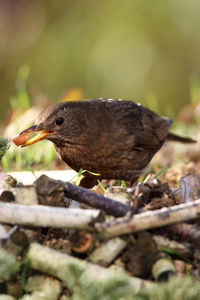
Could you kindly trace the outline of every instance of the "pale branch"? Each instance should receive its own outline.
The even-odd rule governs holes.
[[[99,264],[100,265],[106,267],[110,265],[114,260],[122,251],[127,245],[128,244],[128,240],[126,239],[127,240],[117,237],[115,237],[115,238],[107,240],[99,244],[97,248],[89,255],[88,260],[88,261]]]
[[[78,208],[69,208],[51,207],[40,205],[30,205],[16,204],[0,202],[0,223],[5,223],[36,226],[49,227],[76,229],[84,229],[94,231],[94,222],[101,222],[104,220],[104,216],[102,212],[98,210],[90,209],[85,210]]]
[[[187,203],[165,208],[159,209],[160,210],[149,211],[129,217],[125,217],[120,219],[106,222],[102,224],[96,224],[95,226],[97,230],[103,238],[111,238],[116,236],[123,235],[127,234],[164,226],[172,224],[186,221],[196,219],[200,217],[200,199]]]
[[[191,254],[191,249],[186,245],[182,243],[175,241],[177,240],[172,240],[164,236],[158,235],[153,235],[152,237],[153,239],[156,243],[158,247],[164,247],[170,249],[170,250],[178,252],[178,253],[183,255],[190,256]],[[175,224],[171,225],[173,227],[174,225]]]
[[[154,285],[153,283],[134,277],[129,276],[124,272],[117,272],[111,269],[108,269],[86,261],[87,260],[81,260],[72,256],[59,252],[36,243],[32,243],[27,253],[27,257],[30,261],[30,266],[34,269],[48,274],[58,278],[66,282],[67,286],[70,285],[71,278],[72,269],[80,270],[85,281],[88,281],[89,285],[93,281],[97,280],[101,282],[102,281],[114,280],[120,278],[126,280],[129,287],[132,289],[133,293],[140,291],[145,285],[145,287],[149,286],[150,287]]]

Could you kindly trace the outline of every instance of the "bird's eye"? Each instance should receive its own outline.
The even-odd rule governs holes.
[[[63,124],[64,122],[64,118],[63,117],[59,117],[56,121],[56,125],[60,125],[59,126]]]

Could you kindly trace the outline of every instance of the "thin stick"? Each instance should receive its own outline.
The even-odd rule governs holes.
[[[130,207],[124,204],[114,200],[105,197],[92,191],[82,187],[74,185],[70,183],[59,180],[55,180],[46,176],[47,175],[41,175],[36,182],[36,189],[38,194],[43,195],[47,195],[53,191],[63,191],[67,197],[90,206],[94,208],[103,210],[106,214],[111,215],[117,217],[121,217],[126,215],[131,209]]]
[[[39,226],[46,227],[57,227],[61,228],[63,227],[77,229],[85,229],[89,230],[94,231],[93,223],[103,221],[104,217],[102,213],[98,210],[90,209],[85,210],[78,208],[69,208],[51,207],[40,205],[35,206],[18,204],[6,203],[0,202],[0,223],[5,223],[18,224]]]
[[[134,216],[130,218],[125,218],[103,223],[104,224],[96,224],[97,231],[101,234],[103,238],[109,238],[134,232],[136,232],[164,226],[172,224],[186,221],[198,218],[200,217],[200,198],[198,200],[184,204],[179,205],[152,211],[148,211]]]
[[[120,217],[124,216],[130,211],[130,207],[124,204],[109,198],[107,198],[101,195],[89,190],[82,187],[78,186],[68,183],[66,183],[65,188],[65,192],[67,196],[77,201],[98,209],[101,209],[107,213],[105,214],[111,215],[116,217]]]
[[[129,241],[118,237],[115,237],[115,238],[107,240],[99,245],[98,246],[89,256],[88,259],[88,261],[98,264],[105,267],[109,266],[114,260],[122,251],[127,245]]]

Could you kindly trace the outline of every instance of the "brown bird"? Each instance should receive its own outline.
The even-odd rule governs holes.
[[[182,138],[172,134],[168,133],[172,120],[166,117],[162,117],[150,110],[137,103],[130,101],[107,99],[100,98],[82,101],[70,101],[57,103],[48,107],[40,113],[35,125],[28,128],[21,132],[19,136],[38,131],[42,131],[39,135],[25,142],[22,147],[30,145],[43,139],[47,139],[54,143],[55,150],[60,158],[75,171],[82,169],[100,174],[98,177],[87,172],[83,174],[89,179],[91,178],[106,179],[119,179],[134,182],[145,170],[150,161],[154,155],[161,147],[166,139],[177,140],[183,142],[194,142],[193,140]],[[92,184],[90,179],[87,184],[83,179],[82,184],[88,187]]]

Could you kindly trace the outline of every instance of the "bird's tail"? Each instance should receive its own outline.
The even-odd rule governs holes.
[[[181,137],[177,135],[170,133],[168,133],[167,138],[168,141],[175,141],[183,143],[196,143],[197,141],[190,138],[185,137]]]

